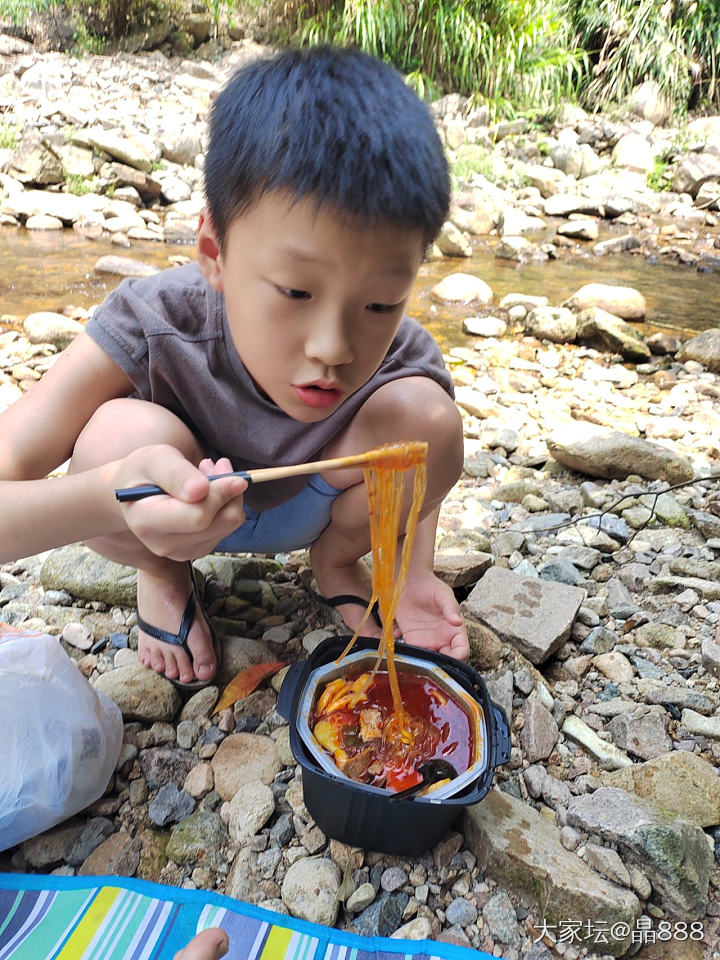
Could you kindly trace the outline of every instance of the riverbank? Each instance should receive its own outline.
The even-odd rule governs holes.
[[[622,954],[644,944],[637,956],[710,957],[720,949],[720,639],[720,386],[717,336],[685,346],[661,335],[628,362],[643,304],[637,290],[576,294],[569,305],[543,304],[518,291],[502,298],[479,277],[447,277],[424,309],[431,325],[435,310],[467,330],[465,344],[446,348],[465,428],[465,473],[442,507],[436,569],[461,593],[472,641],[472,661],[511,720],[511,761],[497,771],[495,789],[428,853],[410,860],[347,847],[324,836],[302,803],[302,777],[289,750],[288,728],[275,709],[282,672],[227,710],[214,713],[221,686],[246,665],[305,657],[325,636],[342,630],[314,597],[304,553],[268,558],[217,556],[203,559],[210,610],[226,641],[222,681],[181,706],[173,685],[137,664],[133,572],[118,569],[76,545],[0,567],[0,620],[57,635],[84,674],[122,706],[125,723],[124,748],[106,795],[82,815],[0,857],[1,869],[121,874],[223,892],[307,919],[367,933],[460,943],[514,960]],[[173,115],[197,126],[218,81],[181,81],[191,70],[142,57],[79,65],[64,58],[39,62],[36,88],[13,67],[12,107],[49,125],[142,117],[151,141],[173,128]],[[602,181],[541,166],[543,174],[564,187],[545,198],[526,185],[505,188],[477,179],[456,195],[455,228],[520,254],[580,256],[589,240],[522,242],[528,218],[539,216],[546,232],[555,222],[560,197],[576,206],[557,223],[606,226],[608,209],[621,230],[664,243],[659,215],[641,212],[652,193],[623,167],[605,170],[609,194],[588,196]],[[46,372],[60,348],[82,329],[82,318],[26,317],[0,336],[0,403],[9,404]],[[136,229],[167,238],[183,217],[191,224],[199,192],[153,208],[124,199],[147,227],[120,221],[129,208],[100,206],[71,222],[117,237],[118,253],[131,258]],[[694,210],[695,223],[663,208],[676,230],[671,245],[710,259],[716,215],[683,198],[679,210]],[[498,135],[492,153],[512,172],[521,161],[513,155],[534,131]],[[149,180],[200,179],[196,163],[171,166],[165,155]],[[32,196],[76,202],[46,187]],[[625,196],[635,210],[609,205],[610,196]],[[447,227],[441,244],[468,242]],[[17,207],[33,192],[24,187],[9,198]],[[442,125],[447,138],[456,121],[448,114]],[[461,250],[450,273],[463,274]],[[464,116],[462,131],[481,130]]]

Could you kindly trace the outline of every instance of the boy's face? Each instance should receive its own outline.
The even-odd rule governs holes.
[[[344,221],[328,209],[317,210],[309,198],[291,205],[285,193],[267,194],[229,226],[224,253],[220,252],[210,215],[202,214],[198,236],[198,260],[208,282],[224,295],[229,325],[235,346],[245,366],[259,388],[287,414],[302,422],[318,422],[332,413],[375,373],[394,337],[425,249],[420,232],[385,226],[360,227]]]

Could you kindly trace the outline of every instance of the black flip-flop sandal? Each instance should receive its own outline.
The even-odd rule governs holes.
[[[165,677],[177,688],[182,691],[194,692],[204,688],[215,682],[222,664],[222,648],[214,628],[204,608],[195,570],[191,562],[187,562],[191,580],[191,591],[181,619],[180,627],[176,634],[157,628],[143,619],[138,610],[137,617],[137,622],[140,629],[149,636],[168,644],[182,647],[188,655],[189,659],[193,664],[193,656],[187,644],[187,637],[194,621],[196,612],[199,611],[208,626],[217,663],[216,673],[206,681],[200,679],[186,683],[176,679]]]
[[[339,606],[345,604],[352,604],[360,606],[367,610],[368,601],[357,595],[345,594],[326,598],[318,594],[318,600],[322,603],[335,609]],[[380,616],[378,600],[374,602],[371,614],[377,625],[382,628],[382,622]]]

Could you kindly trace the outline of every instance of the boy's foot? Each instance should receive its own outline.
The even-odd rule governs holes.
[[[331,597],[349,595],[365,599],[367,605],[372,594],[371,574],[365,563],[359,560],[354,564],[344,567],[317,569],[313,565],[313,571],[318,588],[318,593],[323,597]],[[354,633],[359,627],[366,610],[358,603],[350,602],[348,603],[334,603],[333,608],[338,612],[350,633]],[[370,614],[363,625],[362,635],[369,637],[381,637],[381,628]]]
[[[217,667],[217,660],[209,627],[197,603],[195,613],[187,637],[187,644],[192,655],[192,659],[181,645],[172,645],[150,636],[140,628],[138,644],[138,658],[142,663],[171,680],[189,684],[194,681],[209,682],[215,674]],[[140,614],[147,623],[171,634],[177,634],[190,596],[193,590],[188,564],[168,562],[167,575],[160,577],[138,569],[137,584],[137,603]]]
[[[175,954],[174,960],[219,960],[229,951],[229,941],[226,933],[219,928],[210,928],[197,935],[181,950]]]

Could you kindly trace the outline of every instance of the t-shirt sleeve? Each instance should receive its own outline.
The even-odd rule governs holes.
[[[153,378],[158,374],[150,368],[157,365],[159,358],[151,359],[150,343],[161,344],[169,338],[195,339],[208,333],[198,333],[206,324],[207,314],[206,287],[196,263],[180,267],[172,267],[150,277],[126,279],[102,302],[86,325],[86,331],[130,378],[139,397],[145,399],[153,399]]]
[[[445,365],[440,348],[430,333],[416,321],[405,315],[402,320],[396,336],[379,370],[390,380],[400,376],[425,376],[436,381],[450,396],[454,398],[454,387],[452,379]]]
[[[173,363],[199,363],[201,350],[195,346],[200,341],[217,339],[220,327],[220,311],[217,298],[209,297],[210,290],[197,264],[193,262],[181,267],[171,267],[150,277],[140,277],[124,280],[119,287],[107,296],[87,323],[86,332],[132,380],[137,395],[143,399],[163,402],[166,382],[178,374],[170,368]],[[185,360],[183,350],[190,350],[189,357]],[[172,346],[173,342],[180,350],[180,357]]]

